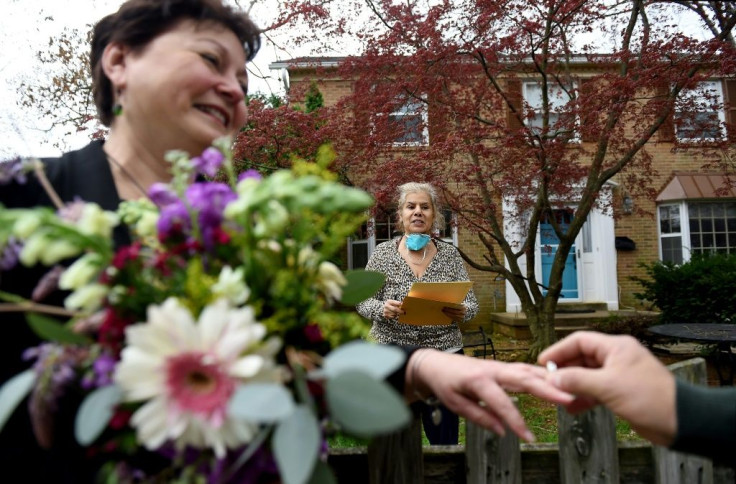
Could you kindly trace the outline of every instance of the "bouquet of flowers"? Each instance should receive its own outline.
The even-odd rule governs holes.
[[[172,183],[151,186],[148,199],[123,202],[115,213],[105,211],[95,204],[78,201],[56,208],[0,209],[0,259],[6,267],[14,263],[54,265],[74,260],[51,269],[59,288],[70,292],[64,304],[71,317],[66,322],[44,315],[45,307],[10,294],[0,294],[1,305],[26,311],[29,324],[46,342],[25,352],[36,364],[5,383],[0,391],[0,427],[27,395],[35,434],[42,444],[53,436],[55,402],[72,387],[84,394],[75,417],[75,439],[103,455],[112,448],[117,455],[102,471],[119,483],[132,476],[181,482],[255,482],[265,459],[284,483],[335,482],[326,464],[326,435],[335,430],[363,437],[394,430],[408,423],[409,414],[400,396],[383,381],[404,362],[401,350],[358,342],[365,330],[363,319],[344,308],[370,296],[383,281],[379,274],[362,271],[344,273],[332,262],[373,202],[366,192],[339,184],[327,168],[333,157],[329,147],[322,147],[316,163],[295,160],[292,169],[264,177],[253,171],[235,175],[229,139],[220,139],[198,157],[171,151]],[[138,469],[125,457],[148,452],[167,458],[164,469]],[[43,177],[37,163],[20,160],[5,166],[5,172],[21,178],[31,168]],[[115,248],[112,235],[116,225],[125,226],[131,243]]]

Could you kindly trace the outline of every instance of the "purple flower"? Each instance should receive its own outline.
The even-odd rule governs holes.
[[[261,180],[262,178],[261,174],[256,170],[254,169],[249,169],[244,172],[240,173],[238,177],[238,182],[239,182],[246,179],[251,178],[258,180]]]
[[[29,170],[29,166],[22,158],[17,158],[9,160],[0,161],[0,185],[6,185],[15,182],[21,184],[25,184],[27,180],[26,174]]]
[[[168,184],[162,183],[155,183],[149,188],[148,195],[151,201],[160,208],[179,201],[175,193]]]
[[[209,147],[203,151],[203,153],[198,157],[193,158],[191,160],[196,172],[213,178],[222,164],[224,156],[220,151],[213,147]]]
[[[203,241],[203,245],[209,249],[214,246],[216,232],[220,227],[222,223],[224,209],[229,203],[238,197],[227,184],[211,182],[204,183],[196,183],[188,187],[186,193],[186,197],[191,207],[197,214],[197,218]]]
[[[20,254],[24,244],[13,236],[9,237],[4,246],[0,247],[0,272],[9,270],[17,265]]]
[[[73,223],[78,222],[81,218],[86,203],[76,196],[72,202],[68,202],[56,212],[62,220],[68,221]]]
[[[178,200],[162,208],[157,225],[157,229],[160,237],[167,238],[175,233],[188,233],[191,228],[191,223],[189,214],[186,207],[182,201]]]
[[[32,300],[38,302],[43,300],[52,293],[58,289],[58,283],[61,276],[66,269],[65,267],[58,265],[55,266],[43,275],[35,287],[32,293]]]
[[[116,364],[116,360],[111,355],[102,353],[93,363],[93,368],[95,375],[95,385],[98,387],[106,386],[112,384],[112,377]]]

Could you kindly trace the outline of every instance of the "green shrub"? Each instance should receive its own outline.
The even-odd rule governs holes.
[[[621,335],[630,335],[643,341],[649,337],[648,328],[659,322],[659,316],[653,314],[631,313],[629,314],[622,312],[617,314],[613,313],[609,317],[602,321],[590,323],[590,329],[608,334]]]
[[[694,255],[690,261],[679,266],[669,262],[657,262],[650,264],[641,264],[650,278],[631,277],[642,286],[644,291],[633,295],[639,299],[653,302],[661,310],[661,323],[736,323],[736,255],[715,254],[711,255]]]

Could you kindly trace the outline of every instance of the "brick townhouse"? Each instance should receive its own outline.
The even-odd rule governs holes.
[[[571,302],[604,304],[611,311],[640,306],[633,294],[642,288],[629,277],[643,274],[640,263],[658,260],[678,262],[688,261],[692,253],[708,251],[736,252],[736,189],[718,190],[724,187],[724,173],[702,171],[702,161],[685,152],[673,151],[673,140],[720,138],[727,135],[722,126],[714,125],[712,129],[696,133],[675,121],[663,126],[647,146],[657,173],[652,187],[657,195],[654,199],[632,198],[622,180],[612,179],[610,192],[602,196],[617,196],[616,216],[593,209],[578,237],[564,273],[566,293],[560,304]],[[271,63],[271,69],[284,69],[293,88],[300,83],[316,83],[328,106],[350,92],[353,83],[335,76],[334,71],[341,59],[320,57]],[[487,320],[489,313],[497,312],[517,313],[521,310],[519,300],[510,285],[494,274],[469,269],[481,306],[480,319]],[[372,230],[365,230],[348,241],[347,268],[363,268],[374,246],[394,236],[393,213],[385,213],[372,220]],[[721,101],[726,108],[718,112],[705,112],[701,115],[736,126],[736,80],[713,79],[702,83],[702,88]],[[446,229],[442,236],[469,253],[485,250],[476,236],[460,227]],[[424,116],[431,127],[432,119],[420,103],[410,103],[391,116],[410,124],[413,117]],[[522,80],[518,90],[528,104],[535,105],[536,82]],[[418,149],[432,141],[426,131],[413,134],[410,140]],[[540,267],[536,268],[537,274],[543,274],[544,255],[539,247],[546,241],[537,240]]]

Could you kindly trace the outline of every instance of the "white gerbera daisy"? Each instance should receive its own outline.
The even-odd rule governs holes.
[[[250,441],[256,426],[228,417],[227,404],[238,383],[258,376],[273,365],[273,361],[256,348],[266,334],[265,326],[255,322],[251,307],[232,309],[225,300],[219,300],[202,311],[198,323],[194,320],[190,312],[174,298],[169,298],[160,306],[153,305],[148,309],[147,322],[126,328],[126,344],[115,372],[115,381],[123,390],[127,401],[149,400],[132,416],[131,423],[137,430],[138,439],[150,450],[157,449],[170,439],[179,447],[213,448],[218,457],[224,456],[227,448],[236,448]]]

